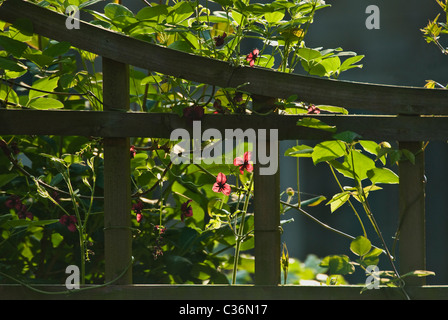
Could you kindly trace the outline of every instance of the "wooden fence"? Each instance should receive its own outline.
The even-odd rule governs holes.
[[[267,98],[286,98],[297,93],[299,100],[319,104],[331,104],[359,110],[372,111],[376,115],[314,115],[341,130],[350,130],[362,135],[364,139],[398,141],[400,147],[413,151],[421,150],[422,141],[448,139],[448,90],[401,87],[338,81],[288,74],[257,68],[233,67],[227,63],[172,50],[132,38],[82,22],[79,29],[68,30],[65,26],[66,16],[21,0],[6,0],[0,8],[0,20],[12,23],[19,18],[32,20],[34,32],[57,41],[68,41],[73,46],[102,56],[104,111],[74,111],[0,110],[0,135],[25,135],[29,134],[95,136],[104,138],[105,176],[104,204],[106,281],[113,279],[127,267],[132,255],[130,220],[131,201],[129,178],[130,174],[129,137],[152,137],[169,138],[171,131],[177,128],[190,129],[186,122],[176,115],[168,114],[129,112],[129,65],[185,79],[222,87],[237,87],[245,83],[245,91]],[[387,287],[360,293],[360,286],[280,286],[279,174],[264,176],[255,171],[255,277],[255,285],[133,285],[131,269],[115,284],[64,295],[51,295],[32,291],[21,285],[0,285],[0,298],[15,299],[118,299],[364,299],[403,299],[401,289]],[[424,154],[420,152],[415,164],[400,164],[399,215],[401,222],[399,256],[401,273],[425,268],[425,205]],[[327,132],[296,126],[299,116],[219,115],[206,115],[202,120],[202,129],[215,128],[224,133],[224,129],[278,129],[279,140],[319,140],[331,138]],[[423,277],[407,281],[406,289],[410,298],[423,299],[448,299],[448,286],[426,286]],[[44,285],[37,288],[49,291],[65,290],[65,286],[57,285],[52,286]]]

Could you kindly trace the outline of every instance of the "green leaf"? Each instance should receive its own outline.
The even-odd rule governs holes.
[[[351,143],[354,141],[355,141],[362,137],[358,134],[354,132],[350,131],[344,131],[333,135],[333,138],[340,140],[341,140],[347,143]]]
[[[316,59],[320,59],[321,57],[321,53],[318,51],[313,49],[307,48],[302,48],[298,50],[297,49],[296,53],[298,56],[308,62],[309,62]]]
[[[323,60],[323,61],[319,63],[325,68],[325,76],[329,77],[330,76],[338,72],[341,65],[341,62],[339,57],[338,56],[334,56]]]
[[[342,107],[333,106],[325,105],[317,105],[317,106],[321,111],[325,111],[333,113],[349,114],[348,110]]]
[[[324,258],[320,264],[321,267],[328,268],[331,275],[337,274],[344,275],[354,273],[355,269],[349,258],[345,255],[332,255]]]
[[[373,248],[370,252],[365,255],[364,256],[361,261],[363,265],[367,266],[372,265],[377,265],[379,262],[379,254],[380,256],[383,252],[384,251],[378,248]]]
[[[167,17],[167,23],[172,24],[177,24],[188,18],[193,14],[194,10],[193,6],[188,2],[178,2],[177,4],[172,7],[170,7],[170,11],[168,16]]]
[[[301,205],[303,206],[304,205],[311,206],[316,206],[321,203],[321,202],[326,200],[326,197],[324,196],[320,196],[309,199],[305,200],[306,201],[301,201]]]
[[[21,227],[25,226],[29,228],[34,227],[40,227],[58,222],[59,221],[58,219],[42,220],[31,220],[20,219],[16,220],[10,220],[6,222],[1,225],[2,228],[10,228]]]
[[[346,177],[361,181],[367,178],[367,172],[375,167],[374,161],[368,157],[357,150],[351,150],[349,154],[344,157],[344,161],[341,163],[336,160],[329,161],[330,163],[335,169]]]
[[[322,121],[318,119],[309,117],[307,117],[299,120],[296,124],[299,126],[307,127],[309,128],[322,130],[332,132],[336,132],[336,130],[337,130],[335,126],[331,126],[326,124]]]
[[[33,27],[32,22],[28,19],[18,18],[20,19],[16,19],[13,25],[9,27],[9,34],[10,38],[23,42],[26,42],[31,40],[33,36]]]
[[[84,2],[78,6],[80,8],[78,9],[86,8],[84,7],[90,6],[97,3],[104,1],[105,0],[90,0],[85,2]]]
[[[338,209],[340,207],[346,202],[348,201],[350,197],[350,192],[348,191],[344,191],[346,192],[339,193],[334,195],[332,198],[326,205],[330,204],[330,208],[332,213]]]
[[[55,99],[51,98],[38,98],[30,101],[28,105],[30,107],[36,109],[44,110],[49,109],[59,109],[64,108],[64,107],[63,103]]]
[[[13,103],[17,104],[21,104],[19,102],[19,98],[17,94],[13,89],[8,86],[1,86],[0,91],[0,99]]]
[[[285,12],[283,11],[274,11],[272,12],[268,12],[264,14],[264,16],[267,22],[271,24],[274,24],[279,22],[285,16]]]
[[[113,3],[108,3],[104,8],[104,12],[105,16],[113,20],[120,17],[134,17],[134,16],[133,12],[124,6],[119,4]]]
[[[413,164],[415,164],[415,157],[414,153],[413,153],[410,151],[406,149],[402,149],[400,150],[403,156]]]
[[[380,149],[380,147],[376,142],[372,141],[364,140],[359,141],[359,142],[364,149],[366,151],[376,156],[378,156],[378,153]]]
[[[299,145],[287,149],[284,154],[285,156],[302,157],[311,157],[313,152],[313,148],[306,145]]]
[[[140,20],[154,20],[159,22],[163,20],[166,16],[168,13],[168,6],[164,5],[159,5],[153,4],[153,6],[151,7],[146,7],[142,9],[137,13],[136,18]]]
[[[4,174],[0,175],[0,188],[2,187],[11,181],[18,176],[18,175],[14,173],[9,173],[11,174]]]
[[[71,46],[69,42],[63,41],[61,42],[59,42],[52,45],[43,51],[42,54],[46,55],[47,56],[54,57],[62,55],[67,52],[70,48]]]
[[[29,99],[31,100],[37,97],[41,97],[50,94],[45,92],[37,91],[38,90],[41,90],[51,92],[58,86],[58,83],[59,77],[46,77],[33,82],[32,88],[36,90],[30,90],[29,95]]]
[[[21,57],[23,53],[27,48],[28,47],[26,43],[4,36],[0,35],[0,46],[9,53],[11,53],[14,57],[19,58]]]
[[[181,40],[178,40],[169,45],[168,48],[180,51],[191,53],[193,52],[192,47],[189,42]]]
[[[12,71],[21,72],[27,69],[28,68],[21,63],[17,61],[17,62],[6,58],[0,57],[0,69],[3,69]]]
[[[372,184],[382,183],[391,184],[398,184],[399,182],[399,177],[394,172],[387,168],[376,168],[369,170],[367,173],[367,177],[371,180]]]
[[[346,154],[346,147],[343,141],[336,140],[332,140],[330,141],[325,141],[316,145],[312,154],[313,163],[316,164],[320,162],[330,161],[340,157]]]
[[[363,236],[359,236],[351,242],[350,246],[350,250],[355,254],[362,257],[363,256],[367,254],[371,249],[371,244],[370,240]]]
[[[364,58],[364,55],[358,55],[353,57],[348,58],[344,61],[340,67],[340,72],[345,71],[352,68],[362,68],[362,65],[353,65],[358,62]]]
[[[435,275],[435,272],[424,270],[416,270],[409,272],[405,274],[401,275],[401,279],[402,278],[410,276],[423,277],[431,275]]]

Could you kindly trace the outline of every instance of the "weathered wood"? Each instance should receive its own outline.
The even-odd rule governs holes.
[[[425,188],[426,184],[425,169],[424,152],[422,152],[423,142],[399,142],[400,149],[405,149],[415,154],[415,165],[406,159],[399,162],[399,175],[400,179],[399,192],[399,259],[400,273],[403,274],[416,270],[426,270],[426,248],[425,225]],[[425,285],[425,278],[411,277],[406,279],[406,285]]]
[[[104,223],[105,245],[105,282],[111,281],[119,276],[129,266],[132,256],[131,209],[130,166],[130,146],[129,137],[104,138]],[[128,65],[105,58],[103,58],[103,84],[104,110],[118,110],[127,111],[129,107],[129,70]],[[132,271],[130,267],[125,275],[118,280],[115,284],[132,284]]]
[[[6,0],[0,8],[0,19],[12,23],[19,18],[32,20],[34,32],[58,41],[68,41],[74,46],[120,62],[184,79],[225,87],[237,87],[244,84],[243,89],[254,94],[276,98],[286,98],[297,93],[299,100],[317,104],[327,104],[391,114],[448,114],[448,90],[403,87],[339,81],[277,72],[269,69],[242,67],[233,67],[229,63],[173,50],[122,35],[81,21],[80,28],[68,30],[64,24],[68,17],[27,2],[18,0]]]
[[[257,137],[256,151],[253,157],[255,161],[253,174],[254,188],[254,237],[255,245],[254,249],[255,263],[255,285],[278,285],[280,282],[281,272],[280,259],[281,255],[280,250],[280,243],[281,239],[280,230],[280,200],[278,195],[280,194],[280,176],[278,163],[279,159],[278,129],[276,128],[269,130],[263,128],[257,131]],[[274,100],[264,96],[257,96],[253,101],[253,107],[260,112],[265,112],[275,109]]]
[[[0,135],[6,135],[10,134],[19,135],[35,134],[48,135],[60,135],[67,136],[71,135],[105,137],[146,137],[169,138],[172,131],[177,128],[192,129],[185,120],[174,114],[163,113],[159,114],[154,113],[73,111],[65,110],[52,111],[34,110],[8,110],[2,109],[0,113]],[[336,115],[314,115],[313,117],[321,120],[330,125],[336,126],[339,132],[347,130],[354,131],[361,135],[364,139],[382,141],[416,141],[420,140],[445,141],[448,136],[448,116],[428,116],[420,117],[398,116]],[[301,116],[294,116],[272,115],[267,116],[255,115],[217,115],[207,114],[202,120],[201,126],[202,130],[213,128],[220,130],[223,135],[225,129],[250,128],[257,129],[278,129],[279,140],[293,140],[298,138],[306,140],[318,140],[331,139],[332,134],[321,130],[303,128],[296,125]]]
[[[103,287],[96,287],[92,289],[64,294],[45,294],[36,292],[20,285],[0,285],[0,300],[36,300],[40,299],[49,300],[53,299],[62,300],[163,300],[212,300],[233,301],[256,300],[260,301],[267,300],[347,300],[403,300],[404,298],[400,288],[384,287],[365,291],[361,294],[361,286],[271,286],[265,286],[237,285],[233,286],[223,285],[119,285]],[[448,300],[448,286],[405,287],[411,299],[420,300]],[[54,292],[59,292],[67,290],[64,285],[35,285],[34,287],[40,290]],[[93,286],[84,286],[88,288]]]

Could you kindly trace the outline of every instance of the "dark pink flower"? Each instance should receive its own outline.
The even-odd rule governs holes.
[[[250,67],[253,67],[255,62],[259,55],[259,51],[258,49],[254,49],[253,51],[249,53],[246,57],[246,61],[249,62]]]
[[[311,106],[308,106],[307,110],[308,109],[307,115],[308,114],[320,114],[320,109],[314,105],[309,105]]]
[[[24,219],[28,218],[31,220],[33,220],[33,214],[27,210],[27,208],[24,204],[20,203],[21,204],[17,204],[15,208],[17,210],[17,214],[19,218],[20,219]]]
[[[227,35],[224,31],[223,35],[219,35],[215,37],[214,36],[215,46],[217,47],[222,46],[224,43],[224,39],[225,39]]]
[[[193,106],[187,107],[183,109],[183,116],[190,121],[201,120],[204,114],[204,110],[202,106],[198,105]]]
[[[70,216],[66,215],[63,215],[59,220],[59,222],[67,227],[69,231],[74,232],[76,231],[76,224],[77,220],[75,216],[71,215]]]
[[[135,156],[137,152],[134,145],[133,145],[131,146],[130,147],[130,157],[132,160]]]
[[[5,201],[5,205],[10,209],[16,209],[21,205],[21,201],[19,197],[15,195],[11,195],[8,199],[8,200]]]
[[[219,173],[217,177],[216,181],[213,186],[212,189],[214,192],[221,192],[226,195],[230,195],[231,191],[231,187],[227,184],[226,185],[227,178],[224,173]]]
[[[184,221],[185,217],[190,217],[193,215],[193,211],[190,205],[188,204],[193,201],[190,199],[189,199],[181,205],[181,221]]]
[[[140,223],[143,218],[142,209],[143,211],[144,206],[142,202],[140,201],[132,205],[132,210],[136,213],[136,217],[137,221],[138,222]]]
[[[249,162],[251,159],[251,151],[250,153],[249,151],[244,153],[243,158],[240,157],[236,157],[234,160],[234,165],[240,167],[239,170],[241,174],[244,174],[244,170],[247,170],[247,172],[251,172],[253,171],[253,167],[251,163]]]

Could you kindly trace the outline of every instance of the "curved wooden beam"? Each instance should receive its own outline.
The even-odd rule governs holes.
[[[263,68],[235,67],[225,62],[174,50],[136,39],[80,21],[80,29],[67,29],[65,23],[68,17],[28,2],[19,0],[6,0],[0,8],[0,20],[12,23],[17,19],[29,19],[33,24],[34,32],[58,41],[69,41],[71,45],[107,58],[138,67],[189,80],[218,86],[235,88],[244,84],[244,90],[253,94],[277,98],[286,98],[297,93],[299,100],[317,104],[337,105],[352,109],[365,110],[388,114],[448,114],[448,90],[393,86],[331,80],[293,74],[287,74]]]

